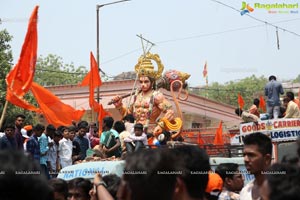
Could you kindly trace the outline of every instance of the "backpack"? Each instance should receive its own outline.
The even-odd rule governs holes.
[[[109,149],[113,147],[117,142],[116,143],[116,138],[114,134],[110,131],[109,130],[109,134],[108,139],[105,145],[106,148]],[[121,155],[121,153],[120,148],[118,148],[115,151],[111,152],[110,152],[106,154],[108,158],[109,157],[113,156],[120,157]]]

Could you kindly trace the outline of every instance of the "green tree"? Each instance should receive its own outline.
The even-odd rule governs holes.
[[[300,83],[300,74],[296,77],[297,78],[293,80],[293,83]]]
[[[0,69],[1,67],[0,74],[0,86],[1,84],[0,91],[0,95],[1,111],[2,111],[5,100],[6,94],[6,84],[5,79],[7,74],[10,70],[12,63],[13,59],[12,54],[11,47],[9,44],[12,38],[6,30],[5,29],[1,31],[0,32]]]
[[[239,92],[243,98],[245,102],[245,104],[244,108],[247,109],[252,105],[254,97],[255,98],[259,98],[261,94],[262,95],[264,96],[264,87],[267,82],[267,78],[263,76],[259,77],[252,75],[252,76],[236,81],[230,81],[224,84],[220,84],[216,82],[213,83],[206,88],[201,88],[199,91],[195,92],[201,96],[223,103],[231,105],[238,107],[237,98]]]
[[[67,85],[70,84],[77,84],[82,81],[82,80],[87,73],[88,71],[84,66],[80,66],[77,68],[74,67],[73,63],[69,64],[64,64],[61,57],[57,56],[58,55],[49,54],[48,56],[44,58],[45,57],[40,56],[37,61],[36,66],[36,70],[34,80],[36,82],[43,86]]]

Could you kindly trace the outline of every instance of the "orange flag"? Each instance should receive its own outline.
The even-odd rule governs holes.
[[[99,109],[98,108],[99,104],[95,101],[94,96],[94,90],[96,87],[100,87],[102,84],[102,82],[99,74],[98,65],[91,51],[90,56],[90,65],[91,69],[89,73],[85,76],[81,84],[81,86],[85,86],[89,85],[89,94],[90,92],[89,99],[89,104],[91,108]]]
[[[89,86],[89,104],[92,109],[96,112],[98,113],[98,121],[101,128],[102,126],[102,120],[105,116],[110,115],[109,113],[104,110],[102,105],[95,101],[94,96],[94,91],[96,87],[100,87],[102,84],[102,82],[99,74],[98,65],[91,51],[90,56],[90,63],[91,69],[89,73],[85,76],[81,84],[79,85],[84,86],[90,85]]]
[[[222,122],[221,120],[218,128],[216,132],[213,144],[216,145],[224,145],[223,136]]]
[[[240,109],[243,109],[244,105],[245,104],[243,99],[241,95],[240,94],[239,92],[238,94],[238,102]]]
[[[266,111],[266,104],[263,96],[261,94],[260,99],[259,106],[265,113]]]
[[[31,16],[29,22],[26,35],[18,62],[15,66],[9,73],[6,78],[7,86],[11,89],[12,93],[18,96],[23,97],[26,92],[30,89],[33,79],[35,71],[36,60],[37,56],[37,33],[38,11],[38,6],[36,6],[33,11]]]
[[[59,98],[43,87],[33,82],[31,88],[31,90],[35,98],[38,103],[43,114],[49,124],[52,124],[57,127],[58,126],[65,125],[71,125],[73,120],[75,121],[79,121],[83,115],[85,111],[86,110],[76,110],[72,107],[69,105],[62,103]]]
[[[8,88],[7,90],[6,99],[8,101],[14,105],[15,105],[24,109],[36,112],[41,112],[39,108],[37,108],[34,106],[30,104],[24,99],[23,98],[16,95]]]
[[[206,61],[204,66],[203,73],[203,77],[206,78],[208,74],[207,67],[207,61]]]

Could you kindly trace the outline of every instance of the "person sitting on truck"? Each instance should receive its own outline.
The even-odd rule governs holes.
[[[253,104],[249,109],[249,113],[252,114],[256,115],[259,119],[260,118],[260,114],[258,110],[260,101],[258,98],[256,98],[253,100]]]
[[[284,118],[299,118],[300,116],[300,112],[297,104],[290,99],[291,98],[287,96],[285,97],[284,97],[283,101],[284,105],[286,108],[286,110]]]
[[[288,91],[290,92],[286,92],[286,96],[290,98],[293,102],[297,104],[297,105],[300,110],[300,103],[299,99],[295,99],[294,94],[295,93]]]
[[[216,173],[220,175],[223,181],[223,188],[221,194],[220,194],[218,199],[221,200],[225,200],[229,199],[234,200],[239,200],[240,197],[239,194],[244,185],[244,182],[243,177],[239,170],[239,165],[235,163],[220,163],[215,170]]]
[[[148,145],[147,136],[143,131],[143,125],[140,123],[138,123],[134,125],[134,135],[132,134],[125,138],[124,140],[126,147],[127,152],[129,153],[135,151],[137,151],[141,149],[146,147]]]
[[[126,130],[125,123],[122,121],[116,121],[114,124],[114,129],[119,133],[119,137],[121,145],[122,152],[125,152],[126,150],[126,146],[124,140],[126,138],[130,135],[130,132]]]
[[[250,174],[253,174],[255,178],[246,185],[245,185],[240,193],[240,200],[259,199],[261,198],[261,195],[259,189],[262,185],[265,179],[265,171],[270,167],[272,158],[272,143],[270,138],[266,135],[260,132],[256,132],[245,136],[244,141],[244,158],[245,166],[247,170]]]
[[[239,108],[237,108],[236,110],[235,108],[235,113],[242,118],[242,119],[245,123],[252,122],[257,122],[261,119],[260,118],[253,114],[250,114],[250,113]]]
[[[103,118],[103,131],[100,138],[100,143],[99,148],[100,146],[100,151],[104,153],[106,156],[107,157],[113,157],[111,156],[120,157],[121,155],[121,145],[118,132],[116,130],[112,129],[114,121],[114,120],[112,117],[108,116]]]

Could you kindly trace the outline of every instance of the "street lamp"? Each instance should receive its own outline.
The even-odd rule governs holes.
[[[101,69],[99,67],[100,63],[99,65],[100,60],[99,55],[99,12],[100,8],[105,6],[115,4],[124,2],[128,1],[132,1],[130,0],[119,0],[121,1],[109,2],[111,3],[100,4],[96,5],[97,25],[97,59],[98,69],[98,73],[100,73]],[[97,87],[97,101],[99,104],[100,100],[100,89],[101,88]]]

